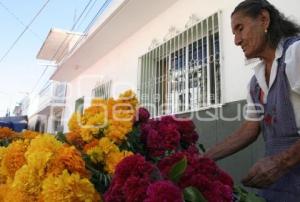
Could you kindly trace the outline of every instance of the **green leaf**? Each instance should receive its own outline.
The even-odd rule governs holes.
[[[185,202],[207,202],[207,201],[198,189],[192,186],[188,187],[187,187],[183,190],[184,198]]]
[[[202,152],[206,152],[206,150],[203,144],[199,144],[199,147]]]
[[[245,201],[248,202],[265,202],[265,200],[263,198],[259,197],[253,193],[248,193]]]
[[[173,181],[174,182],[178,182],[180,178],[186,169],[187,165],[187,159],[185,156],[184,158],[172,166],[169,173],[169,179]]]
[[[245,189],[240,186],[236,186],[235,188],[234,186],[234,195],[235,201],[242,202],[265,202],[265,199],[262,198],[258,196],[254,193],[249,192],[245,190]]]
[[[58,132],[55,136],[55,138],[59,141],[63,143],[68,143],[68,140],[67,142],[66,137],[64,133],[60,132]]]
[[[7,147],[12,141],[13,140],[9,138],[5,138],[1,140],[0,141],[0,146],[3,147]]]
[[[94,184],[94,186],[99,193],[103,194],[108,188],[111,182],[111,176],[107,173],[103,171],[103,165],[99,164],[94,164],[91,160],[89,156],[85,154],[83,154],[82,157],[84,159],[86,168],[88,169],[91,175],[90,181]]]

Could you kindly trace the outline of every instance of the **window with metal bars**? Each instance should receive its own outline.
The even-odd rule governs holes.
[[[96,86],[92,91],[92,93],[93,97],[105,99],[109,99],[107,98],[111,97],[111,86],[112,82],[110,79],[109,81],[99,82]]]
[[[221,103],[221,79],[220,70],[221,66],[220,59],[220,28],[219,24],[220,20],[220,11],[195,24],[164,43],[153,49],[139,58],[139,84],[138,88],[141,104],[149,110],[154,117],[166,114],[173,114],[199,110],[205,108]]]

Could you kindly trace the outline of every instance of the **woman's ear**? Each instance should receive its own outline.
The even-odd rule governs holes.
[[[261,11],[261,12],[260,16],[262,24],[263,27],[265,31],[269,31],[268,30],[270,23],[270,16],[269,11],[268,11],[264,9]]]

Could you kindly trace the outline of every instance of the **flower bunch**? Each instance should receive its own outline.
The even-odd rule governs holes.
[[[1,201],[87,201],[99,201],[100,197],[91,183],[88,178],[89,176],[80,153],[72,146],[67,146],[56,140],[54,136],[49,134],[43,135],[39,134],[33,139],[33,135],[26,132],[22,139],[14,141],[7,147],[0,147],[0,195]]]
[[[25,155],[24,155],[26,151],[28,146],[28,142],[27,141],[17,140],[19,141],[15,141],[12,143],[6,148],[5,147],[5,152],[1,160],[1,171],[2,175],[3,175],[10,179],[8,180],[13,180],[16,172],[18,170],[26,163]]]
[[[157,164],[153,164],[145,160],[145,158],[139,155],[134,155],[124,159],[118,164],[114,177],[110,186],[104,197],[106,202],[115,201],[113,202],[124,201],[139,201],[154,202],[158,201],[173,202],[184,202],[183,193],[186,188],[193,187],[200,191],[204,197],[209,202],[213,202],[217,201],[230,202],[233,198],[233,182],[230,176],[220,169],[212,160],[201,157],[195,147],[190,147],[189,149],[179,152],[173,154],[160,160]],[[174,170],[174,165],[185,158],[187,159],[187,164],[182,173],[178,181],[174,180],[171,175]]]
[[[132,91],[125,91],[117,100],[110,98],[106,100],[100,99],[94,99],[89,108],[85,109],[82,115],[74,113],[69,122],[69,131],[66,138],[68,142],[73,144],[87,155],[85,159],[87,167],[92,173],[92,181],[97,190],[103,194],[105,202],[121,202],[125,201],[132,202],[136,201],[153,202],[161,201],[168,202],[179,202],[188,201],[192,198],[202,199],[210,202],[221,201],[225,202],[233,200],[233,182],[230,176],[218,167],[212,160],[202,157],[196,145],[199,137],[196,131],[196,128],[191,119],[166,116],[155,119],[150,119],[150,114],[147,109],[141,107],[136,110],[138,103],[136,97]]]
[[[102,99],[95,99],[91,101],[91,106],[85,109],[83,114],[75,113],[73,114],[68,123],[70,131],[67,135],[66,138],[68,142],[74,145],[88,155],[93,163],[92,167],[109,174],[113,174],[116,166],[122,159],[132,154],[132,153],[119,147],[121,144],[127,140],[127,135],[132,131],[138,102],[135,94],[130,90],[121,94],[117,100],[110,98],[106,100]]]
[[[141,152],[149,162],[143,157],[139,155],[135,155],[124,159],[118,165],[110,187],[104,196],[107,201],[134,201],[132,197],[136,198],[140,201],[154,202],[155,201],[183,201],[183,192],[188,188],[192,187],[199,191],[208,202],[221,201],[232,201],[233,197],[233,182],[230,176],[220,169],[212,160],[202,157],[196,145],[198,139],[198,135],[195,130],[195,126],[191,120],[186,118],[178,118],[174,116],[166,116],[156,119],[149,120],[150,114],[145,108],[139,108],[138,112],[136,126],[141,129],[135,136],[129,135],[128,142],[131,143],[137,140],[137,143],[132,145],[133,151],[139,151],[134,148],[140,146],[138,143],[143,144],[143,151]],[[186,158],[187,164],[178,180],[173,179],[171,175],[174,165]],[[133,193],[133,189],[138,191]]]

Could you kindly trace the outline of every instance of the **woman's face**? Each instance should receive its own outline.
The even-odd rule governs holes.
[[[252,58],[260,57],[260,56],[262,52],[265,48],[267,44],[266,39],[266,35],[264,25],[264,24],[259,16],[255,19],[251,18],[252,17],[247,16],[241,12],[237,12],[231,16],[231,23],[232,31],[234,35],[234,41],[237,46],[241,46],[242,49],[244,53],[245,57],[249,59]]]

